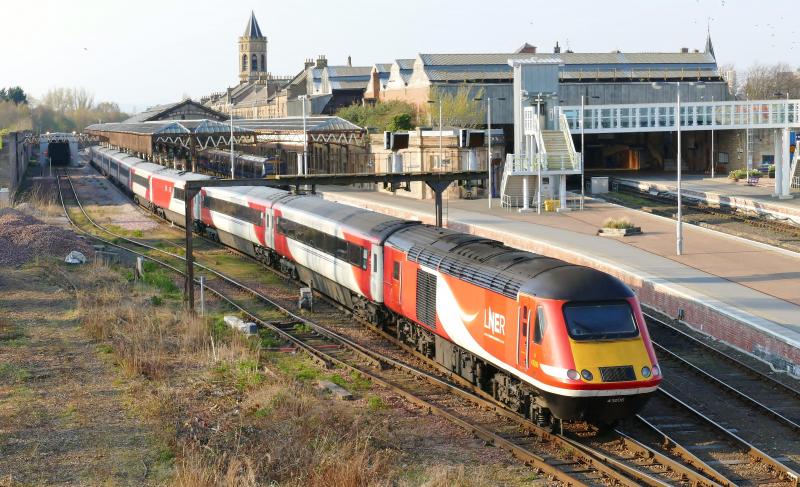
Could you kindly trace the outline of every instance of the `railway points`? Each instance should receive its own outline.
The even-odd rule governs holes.
[[[687,252],[678,258],[673,255],[674,223],[663,218],[595,201],[588,202],[588,211],[569,214],[522,214],[498,208],[487,210],[483,201],[460,200],[447,202],[447,225],[451,228],[491,238],[498,238],[516,247],[595,267],[620,277],[637,290],[644,303],[674,318],[682,314],[684,321],[700,331],[771,362],[777,369],[793,371],[800,361],[800,297],[797,293],[797,274],[790,271],[800,266],[800,256],[701,228],[685,227]],[[321,190],[325,198],[402,217],[430,221],[431,213],[426,204],[415,200],[370,192],[329,187]],[[625,216],[643,227],[645,235],[619,240],[596,237],[597,230],[608,216]]]

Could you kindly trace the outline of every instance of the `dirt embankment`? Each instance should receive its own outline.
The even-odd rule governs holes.
[[[13,208],[2,208],[0,212],[0,266],[18,266],[28,262],[37,257],[54,257],[62,259],[71,251],[76,250],[83,253],[88,259],[93,255],[92,247],[88,242],[69,230],[56,226],[47,224],[36,218]]]

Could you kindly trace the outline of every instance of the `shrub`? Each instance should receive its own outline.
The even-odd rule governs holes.
[[[621,218],[609,218],[605,220],[603,224],[603,228],[624,229],[630,229],[636,227],[626,216]]]

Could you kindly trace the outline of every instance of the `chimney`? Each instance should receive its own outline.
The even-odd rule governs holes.
[[[687,47],[682,47],[680,52],[683,53],[689,53],[689,48]]]
[[[348,55],[347,60],[347,66],[350,67],[352,66],[352,62],[351,57],[352,56]]]
[[[315,64],[314,60],[311,58],[306,58],[304,64],[304,69],[307,69],[313,67]]]
[[[327,60],[325,56],[326,55],[319,55],[316,61],[316,68],[323,68],[327,67]]]
[[[559,45],[558,41],[557,41],[554,48],[554,53],[557,54],[561,53],[561,49]]]

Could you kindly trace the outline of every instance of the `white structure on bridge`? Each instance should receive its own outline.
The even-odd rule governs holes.
[[[782,100],[767,100],[696,102],[674,103],[607,104],[584,106],[582,115],[580,106],[562,106],[553,108],[554,120],[548,122],[546,116],[537,114],[537,106],[527,106],[522,110],[523,120],[514,119],[522,125],[522,141],[516,154],[508,154],[501,187],[501,195],[504,206],[516,206],[527,212],[533,205],[530,177],[536,177],[537,185],[535,198],[539,209],[543,193],[549,197],[558,194],[562,208],[566,206],[566,175],[581,174],[582,155],[575,151],[571,134],[600,134],[646,132],[675,132],[679,123],[681,131],[737,130],[772,129],[775,146],[775,197],[789,199],[792,182],[799,179],[797,173],[798,157],[790,161],[790,130],[800,129],[800,100]]]

